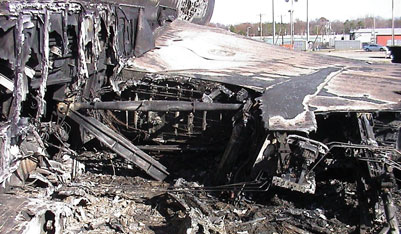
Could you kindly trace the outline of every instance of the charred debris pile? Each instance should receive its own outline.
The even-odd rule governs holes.
[[[206,22],[210,17],[214,1],[126,1],[113,2],[69,1],[2,1],[0,5],[0,103],[0,168],[2,224],[0,230],[26,232],[39,229],[47,233],[75,232],[176,233],[256,233],[267,232],[320,233],[366,231],[398,232],[397,208],[400,204],[398,186],[399,179],[401,138],[400,134],[401,118],[399,111],[375,112],[335,112],[315,113],[316,131],[271,130],[262,109],[269,106],[263,92],[244,86],[181,75],[126,71],[132,60],[155,48],[155,39],[165,26],[177,18],[198,23]]]

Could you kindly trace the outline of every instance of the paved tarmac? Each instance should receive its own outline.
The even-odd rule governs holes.
[[[344,51],[328,50],[321,50],[314,53],[319,53],[328,55],[333,56],[347,58],[354,59],[371,62],[387,63],[391,63],[391,61],[390,56],[386,56],[386,52],[368,52],[361,50]]]

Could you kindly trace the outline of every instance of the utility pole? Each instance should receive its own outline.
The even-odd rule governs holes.
[[[307,0],[307,43],[309,43],[310,32],[309,27],[310,27],[309,20],[309,0]]]
[[[274,4],[274,0],[272,0],[272,17],[273,21],[272,19],[273,34],[273,46],[275,43],[276,27],[275,22],[275,11]]]
[[[280,30],[282,30],[283,24],[283,15],[281,15],[281,21]],[[282,45],[284,45],[284,33],[283,32],[281,33],[282,37]]]
[[[290,18],[291,35],[291,45],[294,45],[294,30],[293,15],[294,10],[293,9],[293,0],[291,0]]]
[[[260,38],[263,42],[263,29],[262,18],[262,14],[260,14]]]
[[[291,33],[291,45],[294,45],[294,24],[293,19],[294,7],[293,9],[294,0],[291,0],[291,8],[289,11],[290,13],[290,17]],[[284,1],[289,2],[290,0],[286,0]],[[296,2],[299,0],[295,0]]]
[[[373,43],[376,44],[377,43],[376,34],[376,22],[375,18],[377,17],[373,16]]]
[[[394,17],[394,0],[392,0],[392,46],[396,45],[395,44],[394,29],[395,24]]]

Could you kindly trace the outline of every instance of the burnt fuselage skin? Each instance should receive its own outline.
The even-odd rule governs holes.
[[[73,103],[90,102],[103,99],[102,95],[111,96],[106,90],[110,88],[119,93],[118,81],[129,60],[138,57],[155,48],[155,41],[159,32],[171,22],[178,19],[205,24],[209,21],[213,11],[214,1],[175,1],[169,0],[155,1],[135,0],[133,1],[102,1],[98,2],[88,1],[17,1],[0,3],[1,45],[0,65],[2,102],[1,111],[1,119],[4,123],[4,142],[2,149],[1,170],[1,182],[10,176],[10,168],[15,169],[15,159],[21,156],[20,152],[13,154],[9,149],[18,145],[26,132],[20,130],[30,124],[38,126],[43,122],[53,119],[56,112],[65,115],[69,105]],[[86,142],[86,131],[81,131],[82,141]]]

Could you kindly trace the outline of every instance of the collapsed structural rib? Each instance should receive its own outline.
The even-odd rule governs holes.
[[[138,148],[134,145],[128,140],[119,134],[113,131],[109,128],[97,120],[91,117],[86,117],[75,111],[70,111],[68,114],[69,117],[96,137],[96,138],[122,157],[133,163],[142,169],[148,174],[155,179],[161,181],[165,179],[169,174],[164,166],[155,160],[150,156]]]
[[[110,110],[138,111],[154,111],[158,112],[179,111],[222,111],[239,110],[243,104],[233,104],[211,103],[196,102],[180,101],[115,101],[113,102],[105,102],[83,103],[75,103],[73,109],[77,110],[82,109]]]

